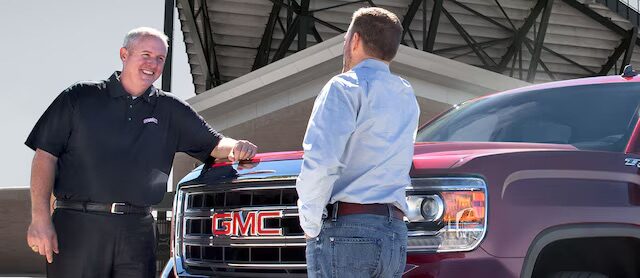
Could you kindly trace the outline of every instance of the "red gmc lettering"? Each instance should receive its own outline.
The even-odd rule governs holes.
[[[282,211],[268,211],[264,212],[259,211],[243,213],[246,215],[245,217],[242,212],[235,212],[215,213],[212,217],[212,230],[214,235],[240,235],[244,236],[267,235],[282,235],[282,228],[266,228],[265,221],[271,218],[282,218]]]
[[[243,221],[241,213],[237,212],[233,214],[233,221],[232,219],[233,226],[232,231],[237,235],[256,235],[255,222],[255,216],[256,212],[251,212],[247,213],[247,217]]]
[[[265,228],[264,221],[265,219],[270,218],[281,218],[282,216],[282,211],[275,211],[271,212],[263,212],[258,214],[258,220],[257,220],[260,225],[258,225],[258,234],[261,235],[282,235],[282,229],[277,228],[279,229],[271,228],[272,229]]]
[[[229,220],[227,219],[231,217],[231,213],[217,213],[212,216],[212,230],[215,236],[216,235],[226,235],[230,233],[231,231],[231,223],[227,221]],[[221,226],[225,228],[221,230],[219,227]]]

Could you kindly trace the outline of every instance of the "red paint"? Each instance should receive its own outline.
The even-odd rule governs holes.
[[[639,142],[638,142],[640,130],[640,121],[638,121],[635,127],[625,149],[625,153],[638,153],[637,146]]]
[[[291,151],[289,152],[276,152],[264,153],[256,154],[254,158],[250,160],[243,160],[242,163],[256,163],[272,161],[291,160],[302,159],[303,151]],[[235,163],[224,159],[222,160],[217,160],[210,166],[214,168],[217,167],[231,166]]]
[[[618,75],[612,76],[605,76],[584,78],[551,82],[523,87],[502,92],[497,94],[510,93],[515,93],[519,92],[539,90],[555,88],[564,87],[568,87],[586,85],[592,85],[613,83],[632,82],[640,82],[640,76],[630,77],[625,78]]]
[[[445,169],[460,165],[476,157],[514,152],[537,150],[576,150],[576,148],[570,145],[552,144],[526,143],[490,142],[436,142],[432,143],[416,143],[414,151],[414,167],[417,169]]]

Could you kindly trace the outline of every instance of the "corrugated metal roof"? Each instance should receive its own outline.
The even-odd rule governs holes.
[[[196,93],[200,93],[219,84],[251,72],[274,2],[280,1],[258,0],[194,0],[178,0],[177,3]],[[556,0],[553,4],[544,43],[545,47],[578,63],[580,67],[547,51],[542,51],[541,59],[557,79],[568,79],[593,75],[585,69],[598,73],[616,47],[621,43],[623,37],[562,1]],[[458,2],[506,26],[521,27],[537,1],[509,0],[462,0]],[[513,37],[513,32],[498,26],[464,8],[453,1],[446,0],[442,7],[479,43]],[[443,52],[437,50],[468,44],[445,14],[441,14],[434,47],[436,54],[476,66],[483,66],[482,60],[469,48]],[[308,5],[311,11],[342,4],[345,5],[339,7],[313,12],[315,18],[344,30],[348,28],[352,13],[358,8],[370,5],[368,1],[314,0]],[[279,18],[273,32],[269,62],[284,38],[288,22],[292,22],[287,9],[281,8]],[[410,25],[411,33],[404,37],[407,44],[422,49],[423,33],[423,12],[421,6]],[[519,77],[519,66],[521,58],[524,79],[532,56],[524,44],[520,55],[501,73]],[[383,1],[373,0],[374,4],[396,13],[402,20],[409,8],[412,0]],[[588,6],[593,10],[607,17],[626,30],[631,29],[631,23],[601,4],[593,3]],[[511,42],[506,39],[483,48],[489,57],[498,64]],[[339,35],[339,31],[315,21],[315,27],[323,40]],[[538,83],[552,80],[539,64],[534,82]],[[431,17],[433,1],[429,0],[426,6],[427,26]],[[540,18],[526,37],[534,41]],[[296,37],[285,55],[299,50]],[[307,48],[317,43],[312,34],[307,34]],[[632,63],[640,61],[640,55],[633,55]],[[501,4],[511,23],[502,12],[497,2]],[[195,16],[195,24],[186,19]],[[184,8],[192,4],[191,13]],[[200,47],[197,40],[203,43]],[[293,2],[285,0],[285,4]],[[213,72],[217,67],[218,73]]]

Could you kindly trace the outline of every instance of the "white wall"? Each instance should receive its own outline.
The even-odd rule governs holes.
[[[0,92],[0,187],[29,187],[30,164],[33,152],[23,143],[34,124],[55,97],[68,86],[80,80],[106,79],[113,71],[121,68],[118,52],[127,31],[138,26],[148,26],[163,30],[164,0],[137,0],[133,1],[119,0],[102,1],[96,0],[37,1],[3,0],[0,10]],[[172,92],[184,99],[194,96],[194,92],[179,21],[175,10],[174,23],[174,49],[172,81]],[[160,87],[160,79],[155,86]]]

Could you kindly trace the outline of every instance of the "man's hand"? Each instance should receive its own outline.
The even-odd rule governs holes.
[[[48,263],[53,263],[53,253],[59,254],[57,235],[54,227],[52,222],[50,218],[47,219],[37,220],[36,219],[32,220],[27,233],[27,242],[29,246],[34,252],[38,253],[43,256],[46,256]]]
[[[31,182],[31,212],[32,220],[27,232],[27,242],[30,248],[35,252],[46,257],[49,263],[53,263],[53,253],[59,254],[58,248],[57,235],[51,219],[51,209],[52,191],[57,164],[57,157],[41,149],[37,149],[32,163]]]
[[[250,159],[254,157],[257,151],[257,146],[248,141],[244,140],[238,140],[234,146],[228,157],[228,159],[232,161],[241,160],[245,160]]]
[[[245,160],[253,158],[257,152],[257,147],[252,143],[248,141],[244,140],[237,140],[227,137],[225,137],[219,141],[217,146],[213,150],[210,155],[216,158],[225,158],[231,161]]]

